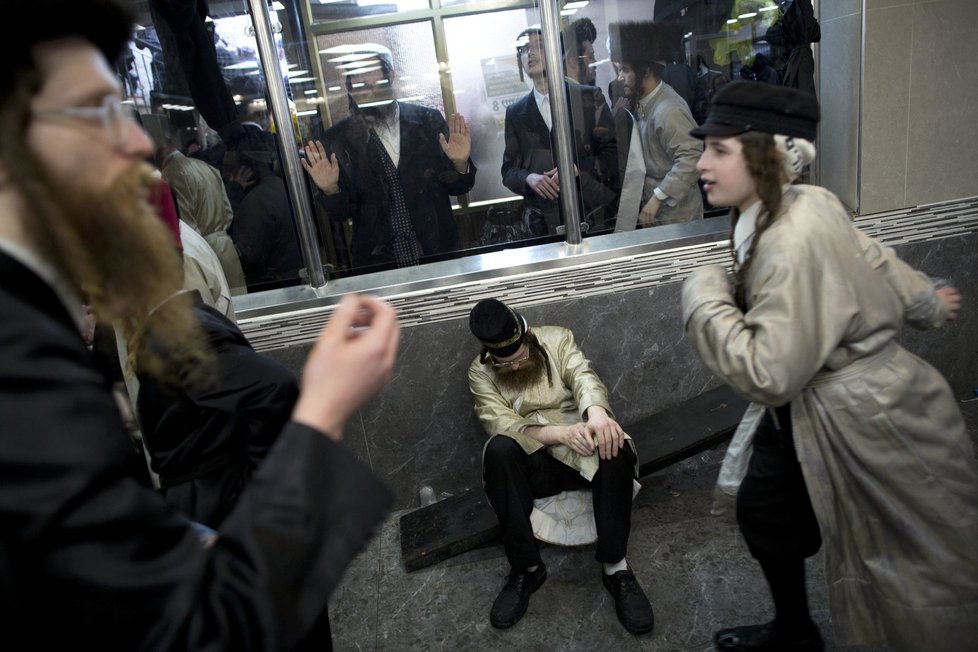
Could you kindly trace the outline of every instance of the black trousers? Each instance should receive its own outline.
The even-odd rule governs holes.
[[[822,545],[820,533],[793,442],[790,409],[790,404],[775,409],[777,421],[772,417],[770,408],[765,412],[754,438],[753,451],[747,474],[737,494],[737,517],[739,526],[753,556],[758,559],[772,558],[776,559],[795,558],[802,559],[814,555]]]
[[[544,449],[528,455],[515,440],[504,435],[491,438],[484,455],[484,480],[487,496],[502,526],[505,551],[510,564],[516,569],[525,569],[541,563],[537,542],[533,535],[530,519],[534,498],[554,495],[566,490],[591,489],[598,538],[595,557],[599,562],[616,563],[625,557],[630,529],[634,470],[636,459],[628,445],[610,460],[600,460],[598,471],[590,483],[576,470],[556,460]]]

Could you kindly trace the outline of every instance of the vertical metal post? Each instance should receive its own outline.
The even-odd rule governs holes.
[[[265,75],[272,112],[276,125],[284,171],[284,177],[296,214],[300,245],[310,284],[313,288],[321,288],[327,284],[317,243],[314,213],[305,184],[301,183],[305,173],[301,166],[295,141],[285,82],[274,41],[272,27],[266,0],[247,0],[254,27],[260,59]]]
[[[560,182],[560,200],[566,227],[566,243],[574,245],[581,244],[581,212],[576,190],[577,186],[574,168],[574,144],[570,116],[568,96],[564,79],[562,56],[560,42],[559,17],[556,0],[540,0],[541,28],[545,53],[546,71],[552,115],[553,132],[556,143],[556,159]]]

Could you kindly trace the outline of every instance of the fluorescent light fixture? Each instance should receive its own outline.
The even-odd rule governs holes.
[[[313,110],[299,111],[296,112],[296,116],[303,116],[314,115],[318,113],[318,109],[311,109]]]
[[[564,9],[560,11],[560,15],[568,16],[577,13],[578,9]]]
[[[365,68],[360,68],[349,70],[345,70],[341,72],[345,76],[362,74],[367,72],[371,72],[377,70],[382,70],[382,67],[378,65]]]
[[[730,19],[729,19],[725,22],[728,24],[734,24],[738,22],[738,19],[734,18]]]
[[[318,93],[318,90],[312,89],[314,90],[308,90],[304,91],[304,94],[309,95],[314,95]]]
[[[359,108],[366,108],[378,106],[385,106],[390,104],[395,100],[383,100],[379,101],[366,103],[358,103]],[[399,101],[407,101],[403,99]],[[421,99],[419,98],[411,98],[414,99]]]
[[[342,90],[342,86],[331,86],[327,88],[328,93],[329,92],[337,92]]]
[[[355,83],[351,84],[351,88],[360,88],[366,86],[366,84],[362,82],[358,83]]]
[[[771,5],[773,6],[768,6],[760,8],[759,11],[764,12],[772,11],[777,9],[779,8],[775,5]]]
[[[226,70],[239,70],[254,69],[258,68],[258,61],[244,61],[223,67]]]
[[[378,80],[375,84],[376,85],[388,84],[390,80],[385,78],[385,79]]]
[[[288,71],[282,71],[289,75],[306,75],[310,72],[307,70],[292,70]]]
[[[569,9],[578,9],[586,7],[590,2],[587,0],[577,0],[579,1],[574,1],[566,3],[563,8],[566,10]]]
[[[351,70],[370,67],[379,65],[379,60],[375,58],[370,59],[338,64],[335,67],[341,70]]]
[[[610,58],[606,58],[601,60],[600,60],[588,65],[588,67],[593,68],[595,68],[601,65],[612,62]]]
[[[362,61],[368,59],[374,59],[377,57],[376,53],[361,53],[348,54],[333,58],[327,59],[327,62],[337,64],[358,61]],[[318,51],[321,54],[331,54],[332,48]]]
[[[691,31],[684,35],[684,38],[690,38],[693,36],[693,32]]]
[[[307,76],[305,77],[301,77],[289,78],[289,83],[302,83],[314,81],[317,79],[312,76]]]
[[[737,17],[740,19],[744,19],[756,17],[758,15],[757,12],[751,12],[743,14],[742,14]]]

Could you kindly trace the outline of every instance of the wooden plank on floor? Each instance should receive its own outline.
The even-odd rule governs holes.
[[[747,401],[739,397],[727,386],[722,386],[628,426],[626,430],[635,442],[640,461],[639,476],[644,477],[725,442],[732,435],[747,406]],[[407,571],[418,570],[470,550],[501,542],[501,529],[481,486],[403,515],[400,521],[402,559]]]

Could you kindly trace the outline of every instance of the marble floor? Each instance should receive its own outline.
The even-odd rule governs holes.
[[[529,650],[571,652],[623,651],[708,652],[713,631],[717,628],[769,620],[772,610],[763,576],[747,551],[731,514],[712,516],[713,486],[723,451],[715,449],[642,480],[643,488],[635,500],[628,559],[653,605],[657,623],[652,633],[638,638],[627,633],[617,620],[613,603],[600,581],[600,566],[593,558],[593,548],[542,547],[542,555],[550,573],[544,586],[532,597],[526,617],[510,630],[496,630],[488,624],[489,607],[504,581],[508,566],[500,545],[465,553],[420,571],[406,572],[400,559],[398,521],[403,512],[393,513],[367,550],[354,562],[329,604],[336,651],[500,651]],[[830,651],[883,652],[875,649],[836,646],[829,620],[821,554],[808,561],[810,608]],[[978,400],[961,402],[970,433],[978,449]]]

